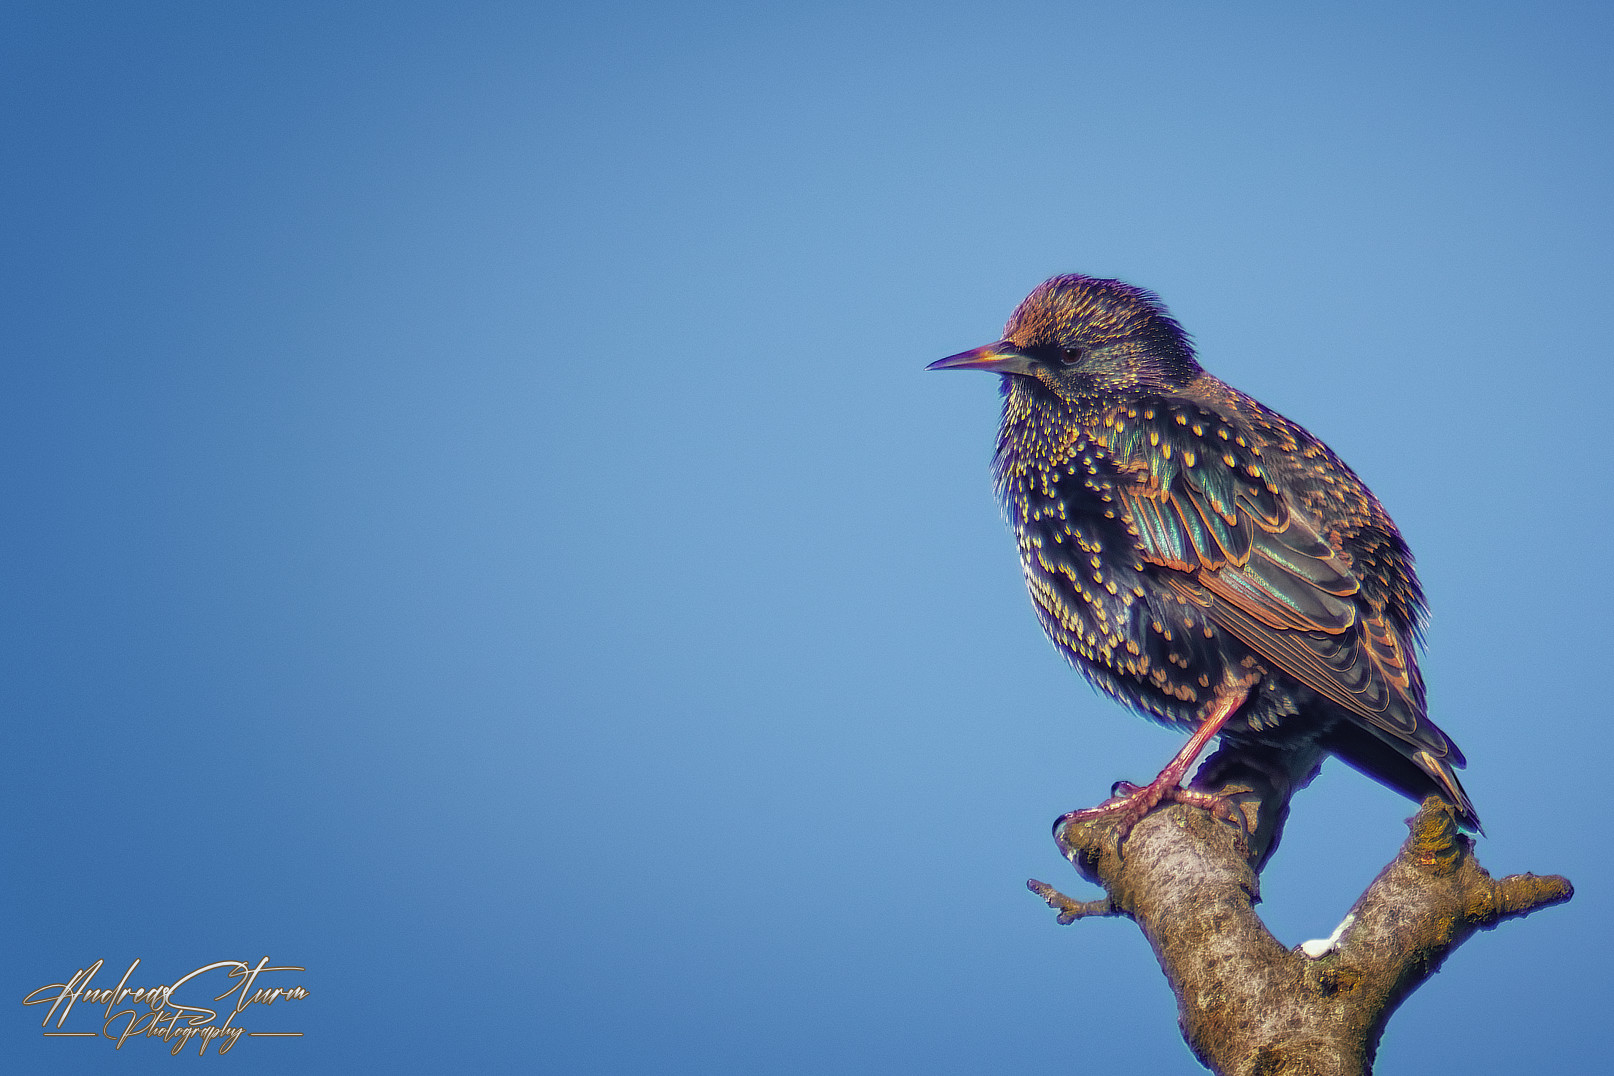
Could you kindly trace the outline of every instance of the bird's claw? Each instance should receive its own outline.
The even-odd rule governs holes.
[[[1056,840],[1063,848],[1072,844],[1063,837],[1063,831],[1074,824],[1114,818],[1112,850],[1119,857],[1125,841],[1133,829],[1149,812],[1162,803],[1180,803],[1201,808],[1220,820],[1236,825],[1244,839],[1249,839],[1249,830],[1245,817],[1228,798],[1214,793],[1172,785],[1167,787],[1154,784],[1143,786],[1119,780],[1112,788],[1112,798],[1099,806],[1071,811],[1057,818],[1052,829]]]

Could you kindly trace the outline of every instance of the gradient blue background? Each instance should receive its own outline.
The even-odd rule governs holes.
[[[1086,893],[1047,837],[1052,817],[1158,768],[1180,741],[1092,694],[1040,636],[986,467],[999,406],[991,378],[922,372],[931,359],[991,340],[1023,293],[1055,271],[1116,275],[1157,290],[1198,339],[1206,366],[1326,438],[1381,495],[1418,554],[1434,613],[1425,667],[1436,717],[1466,749],[1491,871],[1564,872],[1580,887],[1575,903],[1476,938],[1403,1007],[1382,1043],[1381,1072],[1583,1070],[1607,1062],[1610,454],[1613,119],[1607,5],[1093,3],[721,5],[276,4],[9,4],[0,16],[4,511],[0,1051],[26,1071],[176,1071],[161,1042],[46,1041],[21,996],[100,958],[151,986],[218,958],[303,965],[310,996],[241,1022],[306,1038],[243,1041],[216,1066],[242,1072],[1196,1072],[1151,954],[1124,920],[1063,927],[1021,885],[1031,875]],[[1287,945],[1327,934],[1402,839],[1410,804],[1335,763],[1303,798],[1264,887],[1266,920]]]

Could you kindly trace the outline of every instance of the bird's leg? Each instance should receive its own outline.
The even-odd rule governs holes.
[[[1170,801],[1198,806],[1226,820],[1242,825],[1242,821],[1225,799],[1212,793],[1180,787],[1181,782],[1205,747],[1249,697],[1249,685],[1226,684],[1217,691],[1209,711],[1193,736],[1152,782],[1143,787],[1120,781],[1113,789],[1114,797],[1100,806],[1073,811],[1060,817],[1053,826],[1056,837],[1063,826],[1118,816],[1116,843],[1120,845],[1138,821],[1161,802]]]

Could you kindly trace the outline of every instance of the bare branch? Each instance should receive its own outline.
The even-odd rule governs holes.
[[[1472,842],[1459,834],[1449,806],[1431,797],[1410,822],[1412,834],[1394,859],[1359,899],[1334,940],[1293,950],[1284,949],[1253,911],[1260,895],[1257,866],[1271,851],[1283,812],[1258,817],[1259,790],[1246,799],[1251,837],[1199,810],[1177,804],[1154,811],[1137,824],[1118,855],[1113,828],[1105,819],[1066,827],[1057,838],[1062,851],[1082,873],[1105,888],[1108,899],[1080,903],[1037,881],[1029,885],[1068,922],[1086,915],[1123,914],[1135,920],[1150,942],[1178,1000],[1181,1032],[1198,1058],[1220,1076],[1272,1076],[1282,1073],[1354,1076],[1368,1071],[1385,1024],[1395,1008],[1474,932],[1572,897],[1572,888],[1565,878],[1518,875],[1494,881],[1474,859]]]

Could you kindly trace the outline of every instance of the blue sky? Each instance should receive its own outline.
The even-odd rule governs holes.
[[[219,959],[294,965],[309,994],[242,1021],[303,1039],[244,1039],[220,1062],[238,1071],[848,1072],[1195,1071],[1153,958],[1130,923],[1060,926],[1021,885],[1031,875],[1084,892],[1047,837],[1053,817],[1157,769],[1181,741],[1093,694],[1041,638],[989,486],[998,401],[989,379],[923,373],[928,360],[995,339],[1014,303],[1055,271],[1118,276],[1160,292],[1213,371],[1325,437],[1379,493],[1417,553],[1434,614],[1425,666],[1435,718],[1467,752],[1488,869],[1568,874],[1576,901],[1474,939],[1391,1022],[1381,1071],[1517,1072],[1550,1051],[1567,1070],[1604,1058],[1610,870],[1600,831],[1607,764],[1608,298],[1614,278],[1611,16],[1598,5],[1140,3],[713,5],[18,4],[0,14],[4,497],[5,750],[0,764],[3,1051],[33,1071],[171,1071],[158,1040],[45,1039],[23,996],[99,959],[152,986]],[[1302,798],[1264,886],[1266,919],[1286,944],[1326,935],[1402,839],[1411,804],[1334,763]]]

